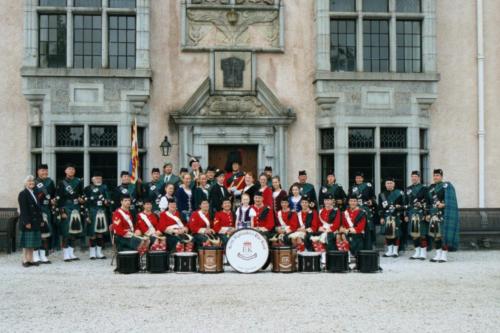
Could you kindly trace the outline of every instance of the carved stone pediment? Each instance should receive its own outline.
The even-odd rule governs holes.
[[[280,1],[278,0],[190,0],[190,4],[197,5],[230,5],[234,3],[234,5],[243,5],[254,6],[259,5],[270,6],[274,5]]]
[[[277,98],[265,84],[259,79],[257,79],[256,86],[256,93],[252,95],[210,94],[210,80],[207,78],[187,102],[183,108],[173,113],[172,117],[176,123],[180,124],[191,123],[209,124],[212,122],[218,124],[275,124],[288,124],[294,121],[296,117],[295,113],[289,108],[282,105]]]
[[[276,1],[266,0],[237,0],[234,6],[221,6],[226,4],[224,0],[215,1],[205,0],[200,0],[200,5],[194,5],[197,1],[183,8],[185,12],[183,16],[184,31],[182,39],[182,46],[184,50],[243,49],[249,49],[263,51],[277,51],[282,50],[282,23],[280,19],[280,13],[281,7],[276,5]],[[206,6],[210,4],[219,6]]]

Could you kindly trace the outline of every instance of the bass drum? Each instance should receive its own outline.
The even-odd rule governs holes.
[[[267,263],[269,256],[269,247],[267,238],[260,233],[252,229],[241,229],[232,234],[227,243],[225,251],[228,262],[235,271],[242,273],[254,273],[260,270]]]

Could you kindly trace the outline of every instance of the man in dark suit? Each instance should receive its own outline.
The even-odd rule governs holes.
[[[216,183],[211,187],[209,195],[210,211],[212,216],[214,216],[216,212],[222,210],[222,204],[224,200],[229,198],[230,195],[227,189],[224,185],[224,181],[225,175],[222,170],[217,170],[215,174]]]
[[[41,229],[43,220],[41,207],[40,207],[33,191],[35,188],[35,178],[32,176],[28,176],[25,181],[25,189],[18,194],[18,199],[20,214],[19,220],[20,222],[21,234],[20,245],[23,249],[23,262],[22,264],[24,267],[37,266],[39,265],[33,261],[33,251],[41,246]]]

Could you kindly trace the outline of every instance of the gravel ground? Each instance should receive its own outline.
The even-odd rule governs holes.
[[[500,332],[500,252],[455,252],[449,255],[450,262],[442,264],[407,260],[409,253],[397,259],[381,259],[383,273],[367,274],[356,273],[334,274],[278,274],[269,272],[247,275],[231,272],[215,275],[191,274],[140,274],[126,275],[114,274],[109,260],[91,261],[84,259],[78,262],[66,263],[52,255],[53,264],[27,268],[21,267],[19,254],[0,256],[0,332],[96,332],[141,332],[153,330],[191,332],[271,331],[276,332],[294,331],[301,332],[325,331],[374,332],[394,330],[398,332]]]

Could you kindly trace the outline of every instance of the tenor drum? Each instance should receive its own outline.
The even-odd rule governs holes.
[[[208,246],[206,247],[201,247],[198,252],[199,266],[199,272],[204,273],[223,273],[223,247]]]
[[[174,272],[180,273],[184,273],[197,272],[196,261],[197,254],[192,252],[179,252],[173,254],[174,260]]]
[[[169,256],[167,252],[165,251],[151,251],[147,253],[147,261],[146,268],[148,272],[153,273],[163,273],[167,272],[170,268],[169,261]]]
[[[326,256],[326,270],[327,272],[336,273],[345,272],[349,270],[348,262],[349,260],[348,256],[349,258],[348,252],[340,251],[329,251]]]
[[[377,251],[367,250],[362,250],[357,253],[356,259],[356,268],[359,272],[366,273],[371,273],[380,271],[379,258],[379,254]]]
[[[138,273],[140,265],[139,267],[140,262],[139,255],[138,251],[120,251],[117,255],[117,266],[116,271],[122,274],[127,274]]]
[[[271,248],[272,264],[272,272],[290,273],[296,271],[296,252],[289,246],[276,246]]]
[[[230,264],[232,268],[241,273],[253,273],[259,271],[267,262],[269,255],[269,250],[268,241],[266,237],[260,233],[252,229],[240,229],[231,235],[226,245],[226,251],[225,251],[228,263]]]
[[[320,263],[321,253],[319,252],[302,252],[298,254],[298,271],[301,272],[319,272],[321,271],[321,267]]]

